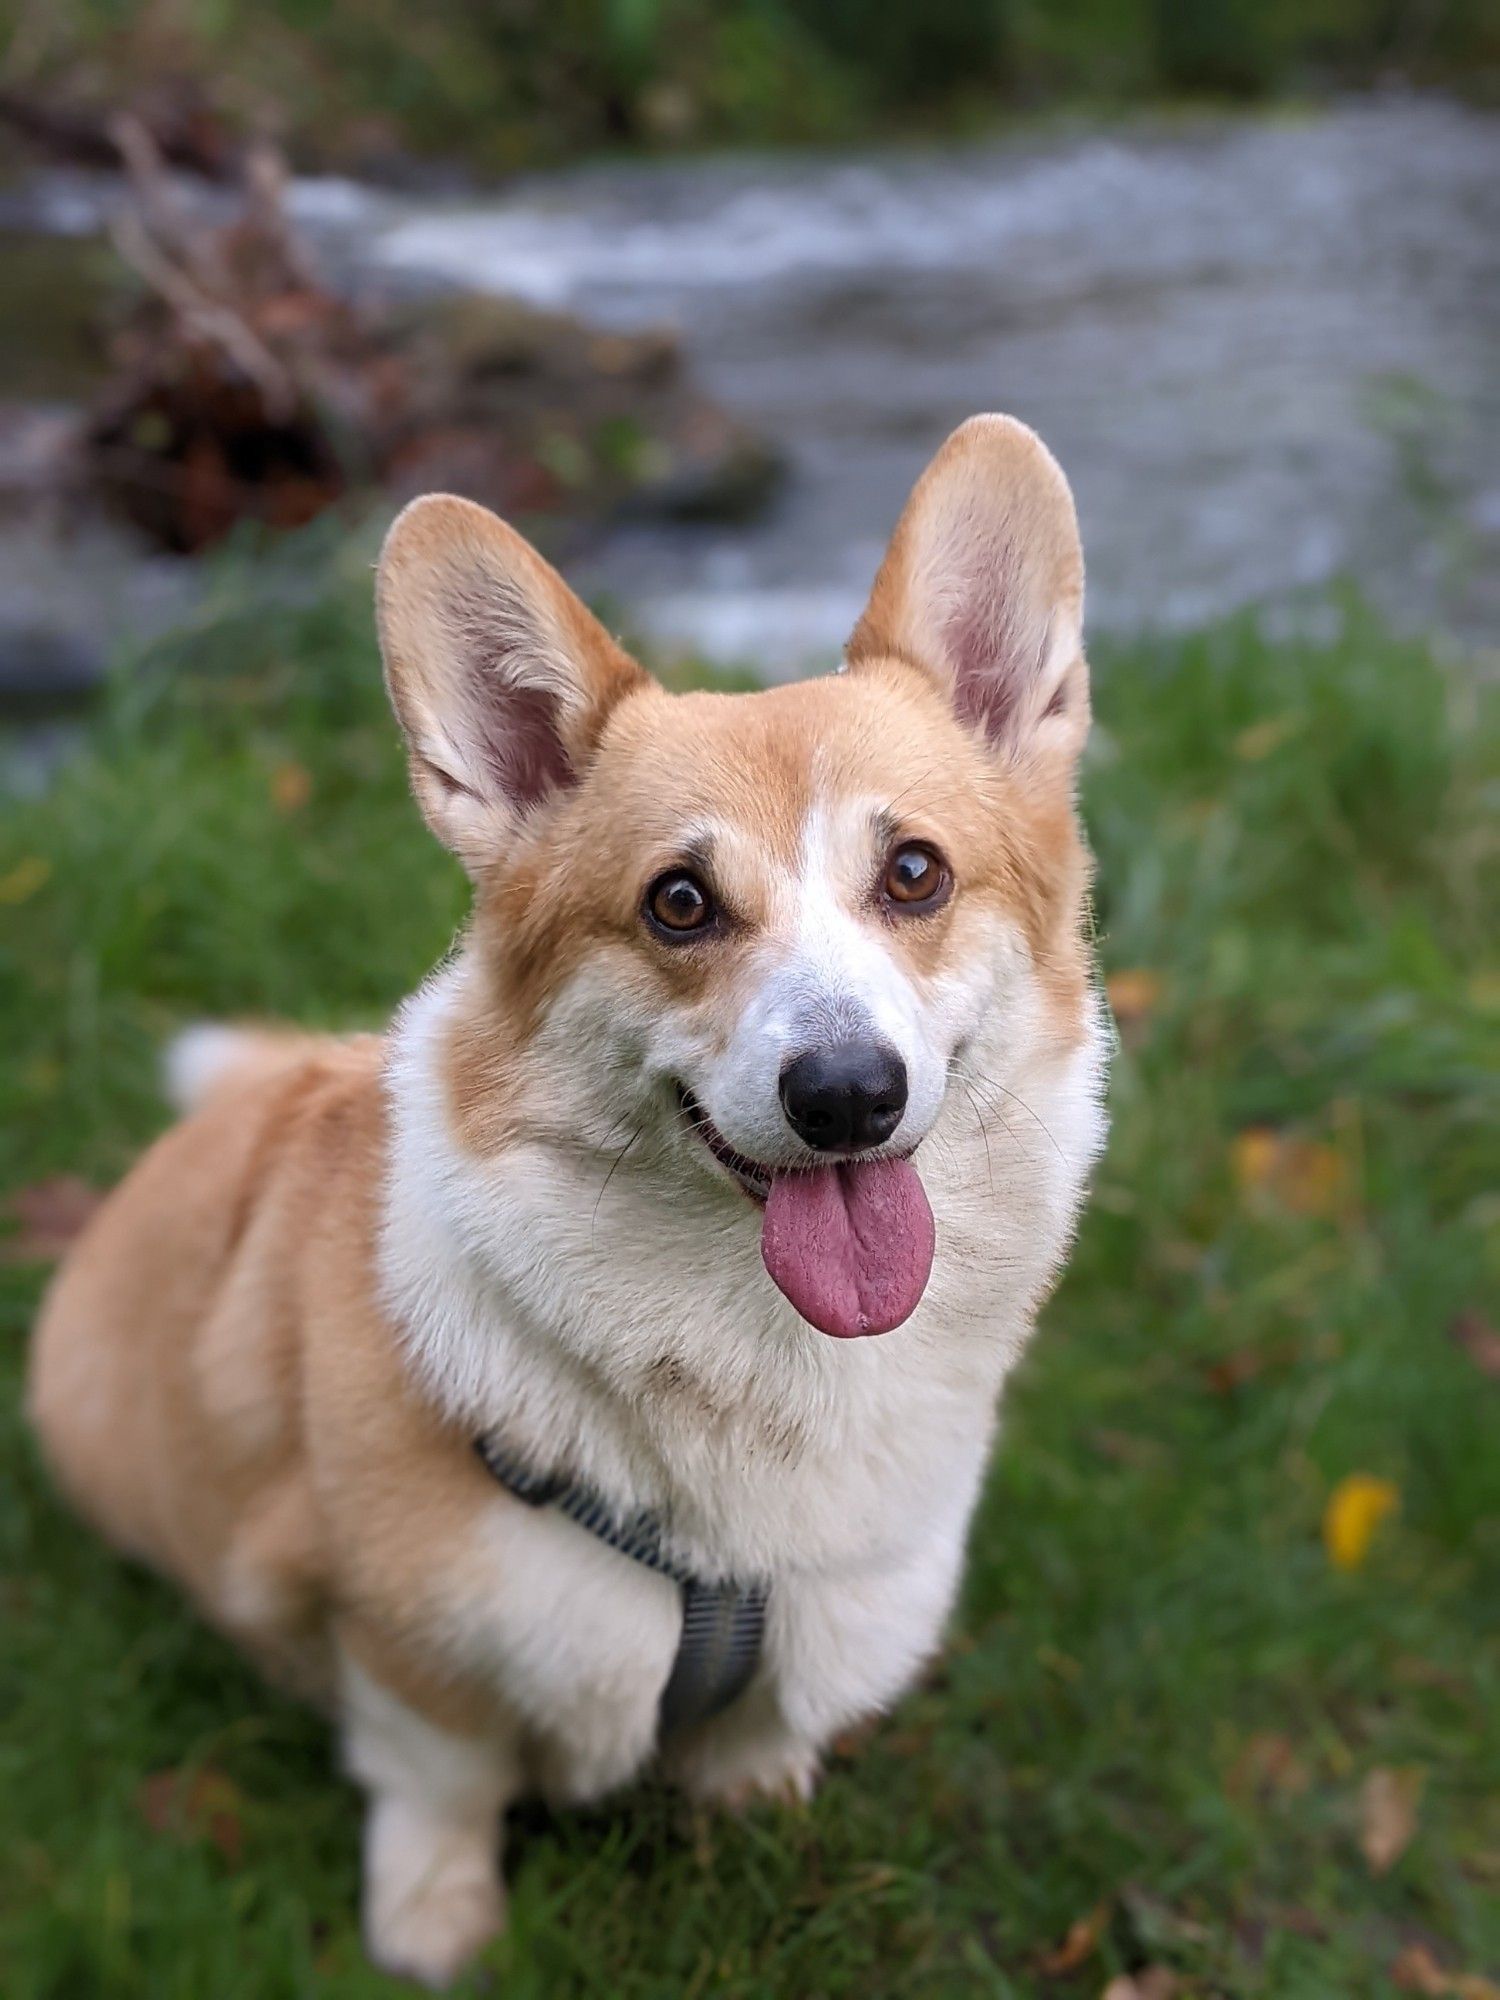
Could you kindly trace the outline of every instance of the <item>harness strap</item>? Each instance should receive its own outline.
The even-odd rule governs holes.
[[[600,1493],[582,1484],[529,1471],[500,1440],[485,1435],[475,1439],[475,1452],[495,1480],[516,1498],[533,1507],[551,1506],[609,1547],[678,1584],[684,1616],[678,1646],[660,1702],[659,1727],[662,1735],[706,1721],[724,1711],[745,1689],[756,1671],[762,1650],[767,1594],[764,1583],[706,1582],[666,1553],[660,1518],[649,1509],[620,1518]]]

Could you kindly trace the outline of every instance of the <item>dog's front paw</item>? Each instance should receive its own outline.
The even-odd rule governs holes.
[[[675,1776],[696,1802],[735,1812],[742,1812],[764,1803],[796,1805],[808,1803],[816,1789],[820,1768],[816,1750],[810,1745],[787,1737],[771,1741],[757,1740],[702,1745],[685,1760]]]
[[[383,1971],[437,1989],[447,1987],[504,1927],[504,1899],[493,1842],[468,1832],[418,1839],[412,1826],[398,1827],[375,1828],[367,1868],[365,1911],[366,1944],[370,1959]]]
[[[415,1890],[390,1908],[370,1911],[367,1923],[369,1957],[382,1970],[438,1990],[449,1986],[487,1943],[500,1934],[504,1924],[503,1896],[497,1881],[472,1878],[457,1880],[438,1879]]]
[[[746,1776],[715,1791],[711,1798],[719,1808],[736,1814],[749,1811],[760,1805],[800,1806],[809,1803],[815,1792],[820,1772],[816,1757],[811,1757],[805,1762],[784,1770]]]

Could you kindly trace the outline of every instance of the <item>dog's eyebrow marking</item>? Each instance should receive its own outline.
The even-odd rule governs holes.
[[[716,844],[712,830],[699,829],[690,833],[682,842],[678,851],[680,861],[684,866],[704,875],[711,875]]]
[[[880,807],[871,814],[871,824],[876,844],[882,849],[887,849],[894,845],[901,831],[902,823],[896,813],[889,807]]]

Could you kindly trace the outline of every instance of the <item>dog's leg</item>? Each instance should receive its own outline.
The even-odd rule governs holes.
[[[789,1728],[769,1690],[755,1687],[723,1719],[707,1725],[666,1746],[663,1756],[664,1774],[697,1801],[737,1810],[759,1802],[804,1803],[812,1796],[820,1769],[816,1746]]]
[[[883,1712],[912,1681],[936,1648],[955,1593],[964,1545],[968,1502],[978,1475],[957,1491],[950,1514],[902,1557],[843,1581],[786,1579],[772,1595],[767,1626],[767,1658],[775,1678],[755,1684],[728,1713],[667,1750],[668,1773],[697,1798],[736,1807],[765,1796],[799,1800],[810,1796],[818,1771],[818,1750],[842,1731]]]
[[[445,1986],[504,1925],[504,1898],[499,1866],[501,1812],[519,1785],[516,1745],[451,1734],[421,1716],[346,1654],[342,1660],[343,1736],[347,1768],[367,1791],[363,1868],[363,1918],[368,1954],[382,1970],[436,1987]]]

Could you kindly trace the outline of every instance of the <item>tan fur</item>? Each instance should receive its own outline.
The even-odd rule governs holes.
[[[767,913],[765,856],[792,862],[800,827],[820,786],[877,798],[900,795],[902,837],[939,839],[965,886],[962,901],[931,922],[894,922],[895,940],[917,973],[935,975],[962,932],[995,911],[1021,924],[1063,1030],[1080,1028],[1089,966],[1079,918],[1089,870],[1065,781],[1038,794],[958,732],[931,677],[898,660],[874,658],[851,673],[748,695],[633,693],[605,725],[584,789],[515,837],[503,865],[481,875],[476,920],[489,981],[453,1042],[452,1091],[457,1128],[477,1153],[502,1147],[513,1131],[527,1076],[515,1048],[584,959],[607,948],[622,986],[732,1018],[742,999],[736,972]],[[737,826],[743,843],[715,855],[720,892],[743,926],[708,953],[642,948],[638,912],[643,885],[677,856],[677,831],[700,815]]]
[[[418,803],[476,879],[466,978],[444,1033],[445,1119],[464,1156],[498,1159],[524,1135],[567,1144],[538,1031],[584,965],[644,1011],[675,1009],[722,1040],[743,1007],[759,937],[820,796],[873,801],[905,838],[938,843],[962,888],[942,912],[920,921],[876,917],[878,876],[871,872],[869,908],[917,985],[939,981],[1001,923],[1025,937],[1059,1052],[1077,1046],[1086,1028],[1088,958],[1082,923],[1088,864],[1071,809],[1072,762],[1087,716],[1081,654],[1054,706],[1068,733],[1007,757],[954,721],[947,658],[915,616],[933,472],[914,497],[851,646],[848,673],[750,696],[668,695],[643,675],[514,532],[461,501],[418,502],[394,529],[379,589],[391,697],[409,740]],[[179,1580],[208,1617],[280,1677],[332,1704],[342,1658],[438,1728],[466,1740],[512,1724],[499,1687],[458,1665],[437,1627],[456,1601],[482,1602],[484,1578],[455,1575],[497,1495],[463,1427],[440,1415],[417,1384],[377,1287],[377,1243],[392,1142],[382,1039],[246,1038],[188,1118],[165,1134],[105,1204],[54,1283],[34,1339],[29,1408],[59,1479],[79,1509],[118,1547]],[[1012,480],[1015,540],[1042,548],[1037,597],[1077,608],[1076,533],[1061,476],[1033,439],[967,427],[945,450],[949,473]],[[479,646],[481,670],[556,721],[540,752],[567,769],[530,812],[508,811],[493,787],[492,750],[460,687]],[[715,943],[683,952],[650,936],[639,917],[644,885],[680,859],[685,831],[702,823],[728,924]],[[751,1395],[664,1351],[641,1359],[638,1392],[687,1425],[734,1435]],[[806,1424],[781,1409],[757,1441],[774,1462],[796,1463],[807,1448]]]
[[[158,1142],[97,1215],[51,1291],[34,1343],[29,1408],[69,1497],[117,1546],[181,1580],[207,1617],[300,1686],[328,1693],[333,1629],[443,1715],[494,1705],[432,1667],[410,1632],[431,1547],[461,1536],[464,1516],[490,1499],[494,1488],[467,1448],[426,1410],[400,1367],[388,1325],[371,1297],[372,1248],[383,1160],[382,1043],[377,1038],[309,1044],[290,1069],[279,1063],[269,1088],[251,1068]]]

